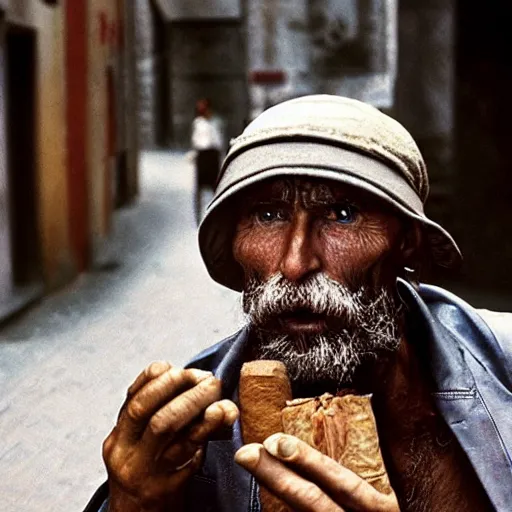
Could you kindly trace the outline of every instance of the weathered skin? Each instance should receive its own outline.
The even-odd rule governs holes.
[[[335,184],[328,187],[322,182],[276,180],[258,186],[245,204],[241,219],[238,224],[233,244],[235,258],[248,274],[255,273],[264,280],[280,271],[290,281],[298,281],[315,272],[323,272],[329,277],[348,286],[359,284],[362,276],[376,286],[394,280],[405,259],[411,252],[402,224],[397,216],[367,194],[346,186]],[[346,223],[337,222],[337,210],[349,205],[354,215],[353,221]],[[272,221],[262,221],[261,214],[271,214],[277,217]]]
[[[156,362],[147,367],[130,387],[116,427],[104,442],[103,453],[109,477],[110,512],[156,512],[182,509],[182,491],[185,483],[200,465],[202,457],[202,447],[210,435],[223,427],[232,425],[238,416],[238,409],[232,402],[220,399],[221,392],[220,383],[211,373],[198,370],[173,368],[167,362]],[[191,462],[181,469],[175,469],[188,462],[192,458]]]

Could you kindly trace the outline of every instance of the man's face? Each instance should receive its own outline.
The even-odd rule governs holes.
[[[292,379],[303,385],[320,382],[330,387],[350,384],[359,368],[366,360],[396,349],[399,343],[398,316],[394,293],[394,285],[402,264],[403,229],[397,216],[369,194],[335,182],[303,179],[276,179],[254,186],[244,198],[233,244],[234,257],[245,271],[244,309],[257,335],[256,357],[284,360]]]

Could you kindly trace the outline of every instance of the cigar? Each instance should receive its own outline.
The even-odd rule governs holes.
[[[286,403],[292,399],[291,388],[286,369],[282,362],[259,360],[246,363],[242,366],[239,385],[239,403],[242,434],[244,443],[261,443],[272,434],[283,431],[281,412],[286,407]],[[260,485],[260,501],[263,512],[292,512],[287,506],[264,487]]]
[[[275,433],[282,431],[281,411],[292,398],[291,388],[286,369],[283,363],[276,361],[259,360],[246,363],[242,366],[239,385],[239,402],[243,439],[245,443],[262,443],[266,438]]]

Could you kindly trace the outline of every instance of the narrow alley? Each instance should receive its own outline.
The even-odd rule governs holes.
[[[193,168],[184,153],[152,152],[143,154],[141,164],[141,195],[137,205],[117,211],[114,222],[114,233],[106,260],[65,289],[47,297],[0,329],[0,491],[2,512],[81,511],[94,490],[105,478],[100,445],[112,427],[128,385],[151,360],[166,359],[180,366],[200,350],[234,331],[242,321],[237,295],[215,284],[208,276],[199,256],[193,212]]]

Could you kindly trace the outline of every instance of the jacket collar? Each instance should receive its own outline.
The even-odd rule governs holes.
[[[456,297],[439,288],[421,285],[418,291],[405,281],[399,280],[397,285],[399,293],[408,311],[407,318],[415,347],[428,366],[436,387],[433,396],[438,409],[469,459],[496,510],[506,512],[512,502],[511,420],[503,411],[510,408],[512,399],[506,367],[511,361],[502,353],[502,348],[489,328],[472,308]]]
[[[415,350],[419,352],[421,358],[428,362],[438,392],[455,391],[467,391],[475,388],[474,380],[464,361],[462,353],[457,343],[454,343],[453,335],[447,328],[435,318],[418,292],[412,285],[404,280],[398,279],[397,284],[398,292],[407,309],[407,322],[411,334],[410,339],[414,344]]]

